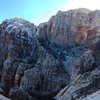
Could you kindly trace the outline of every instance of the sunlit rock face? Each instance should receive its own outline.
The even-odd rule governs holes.
[[[97,11],[89,11],[91,10],[81,8],[81,9],[70,10],[65,12],[59,11],[56,15],[51,17],[51,18],[48,22],[40,24],[39,26],[35,26],[35,25],[25,20],[18,18],[11,19],[3,21],[0,25],[0,93],[12,99],[23,100],[55,100],[53,99],[60,100],[83,100],[86,96],[92,94],[100,89],[99,83],[100,85],[100,35],[100,11],[96,10]]]
[[[95,43],[99,41],[99,36],[100,26],[99,22],[100,24],[100,11],[96,10],[97,11],[91,11],[87,9],[77,9],[75,10],[70,10],[66,12],[59,11],[57,14],[58,15],[53,16],[49,21],[49,22],[42,24],[39,25],[40,29],[37,34],[39,34],[41,39],[45,41],[46,40],[48,40],[51,44],[55,44],[59,46],[63,46],[63,47],[70,43],[71,44],[72,42],[72,44],[76,42],[80,42],[84,43],[89,46],[90,46]]]
[[[62,90],[58,94],[55,98],[55,99],[60,100],[80,100],[90,93],[90,94],[96,91],[100,88],[97,84],[99,84],[100,82],[99,69],[100,71],[99,66],[100,64],[98,60],[100,59],[99,56],[100,37],[99,35],[100,27],[100,12],[99,10],[93,11],[87,10],[89,9],[85,9],[81,8],[83,9],[68,10],[70,11],[64,12],[60,11],[47,22],[39,25],[39,28],[36,34],[38,35],[40,40],[44,46],[55,47],[60,47],[67,51],[64,53],[65,57],[65,58],[62,62],[67,72],[71,77],[70,78],[70,82],[68,86],[67,86]],[[96,73],[97,69],[99,71]],[[91,78],[92,76],[93,78],[93,79]],[[97,76],[94,75],[96,74]]]

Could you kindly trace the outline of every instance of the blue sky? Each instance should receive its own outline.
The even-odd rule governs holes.
[[[94,2],[97,2],[97,4],[100,4],[99,2],[100,0],[0,0],[0,24],[3,20],[12,18],[17,17],[22,18],[34,23],[34,24],[38,25],[38,24],[43,22],[48,21],[51,16],[56,14],[58,10],[65,10],[77,8],[84,7],[84,8],[88,8],[92,9],[93,7],[93,10],[97,8],[98,10],[99,5],[94,7]],[[90,4],[88,3],[91,2]]]
[[[0,0],[0,24],[3,20],[16,17],[23,18],[36,24],[38,24],[42,22],[47,21],[50,17],[51,16],[54,14],[69,2],[68,0]]]

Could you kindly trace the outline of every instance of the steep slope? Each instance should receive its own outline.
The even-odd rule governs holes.
[[[63,66],[60,61],[56,58],[55,58],[53,54],[44,48],[38,40],[36,36],[37,27],[30,23],[22,19],[16,18],[15,19],[5,20],[0,26],[0,31],[1,29],[0,36],[0,76],[1,88],[4,90],[5,94],[5,95],[9,95],[12,99],[25,100],[31,99],[35,97],[38,99],[39,98],[52,98],[53,94],[54,95],[62,88],[66,85],[68,84],[69,77],[67,73],[64,69]]]
[[[54,100],[52,99],[61,100],[81,100],[87,96],[99,90],[100,90],[100,85],[99,87],[100,81],[100,44],[100,11],[96,10],[97,11],[89,11],[91,10],[81,8],[81,9],[70,10],[66,12],[62,12],[60,11],[54,16],[46,23],[43,23],[37,26],[29,22],[19,18],[16,18],[3,21],[0,27],[0,86],[1,90],[0,93],[12,99],[23,100]]]
[[[0,94],[0,100],[11,100],[7,98]]]
[[[100,11],[96,10],[97,11],[91,11],[86,9],[82,9],[82,8],[80,9],[72,10],[65,12],[63,12],[59,11],[56,16],[51,17],[51,20],[50,18],[49,22],[42,24],[40,24],[39,29],[37,34],[39,34],[42,41],[44,40],[44,41],[46,40],[50,42],[52,46],[53,44],[54,46],[54,44],[58,46],[65,47],[69,44],[74,44],[75,42],[79,42],[84,43],[88,46],[90,46],[99,41],[100,26],[99,22],[100,24]]]
[[[100,98],[100,91],[98,91],[85,98],[82,100],[99,100]]]

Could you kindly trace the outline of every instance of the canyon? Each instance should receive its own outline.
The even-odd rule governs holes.
[[[99,89],[100,91],[100,11],[98,10],[93,11],[83,8],[71,10],[65,11],[58,11],[56,15],[51,17],[49,21],[41,24],[37,26],[30,22],[20,18],[16,18],[8,19],[4,21],[0,24],[0,92],[1,96],[0,97],[4,96],[12,100],[90,100],[86,99],[93,94],[98,97],[100,94]]]

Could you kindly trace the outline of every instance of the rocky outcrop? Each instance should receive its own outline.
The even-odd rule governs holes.
[[[7,20],[2,23],[1,26],[2,32],[1,30],[0,37],[0,64],[1,74],[0,72],[1,79],[1,83],[3,83],[4,87],[4,89],[7,93],[8,94],[11,87],[13,87],[15,85],[14,81],[14,77],[16,76],[17,67],[18,68],[21,62],[25,63],[25,59],[26,59],[28,58],[26,57],[31,55],[30,49],[31,51],[33,47],[34,49],[34,43],[31,43],[36,40],[34,39],[33,41],[33,35],[36,31],[35,26],[32,24],[21,19],[15,18],[16,19]],[[23,60],[24,58],[24,61],[21,60]]]
[[[66,12],[65,11],[63,12],[59,11],[56,15],[56,16],[51,17],[51,20],[50,18],[49,22],[42,24],[40,24],[39,29],[37,32],[38,36],[39,35],[41,40],[44,41],[48,41],[52,44],[50,45],[56,45],[61,47],[65,47],[69,44],[72,45],[70,44],[75,44],[75,42],[79,42],[84,43],[88,46],[90,46],[98,42],[99,40],[99,35],[100,31],[99,33],[100,23],[99,25],[100,21],[100,11],[96,10],[97,11],[92,11],[85,9],[84,9],[80,8],[82,9],[70,10]]]
[[[52,53],[49,49],[45,49],[48,47],[43,47],[39,42],[37,36],[36,38],[36,33],[37,27],[30,23],[26,21],[21,19],[15,18],[16,19],[12,19],[4,21],[1,25],[0,42],[0,47],[1,51],[0,52],[0,60],[1,58],[0,65],[0,72],[1,70],[0,77],[1,75],[0,81],[3,85],[2,84],[2,88],[7,96],[8,94],[11,99],[25,100],[29,100],[34,99],[34,100],[42,98],[51,98],[62,88],[69,83],[69,77],[68,73],[64,70],[64,66],[61,63]]]
[[[53,57],[53,55],[49,54],[45,51],[43,47],[39,47],[38,55],[36,55],[40,57],[39,58],[36,63],[34,67],[30,69],[25,71],[23,78],[22,76],[20,87],[21,87],[28,91],[32,94],[34,95],[35,94],[39,96],[40,94],[40,96],[44,96],[49,95],[56,92],[66,84],[68,84],[68,75],[66,71],[65,72],[63,67],[58,60]]]
[[[100,90],[96,92],[83,99],[84,100],[99,100],[100,96]]]
[[[99,34],[100,26],[100,11],[96,10],[97,11],[89,11],[91,10],[81,8],[81,9],[70,10],[66,12],[59,11],[56,15],[51,17],[51,18],[47,23],[43,23],[37,26],[25,20],[18,18],[11,19],[3,21],[0,27],[0,93],[12,99],[23,100],[54,100],[52,99],[61,100],[82,100],[87,96],[95,92],[100,90],[100,62],[100,38]]]
[[[93,53],[92,52],[94,51],[86,51],[83,55],[78,58],[75,62],[72,69],[71,80],[74,80],[77,76],[86,72],[88,72],[94,70],[97,66],[97,61],[96,63],[94,56],[93,58]]]
[[[99,83],[100,85],[100,78],[99,73],[100,75],[99,71],[100,73],[100,68],[95,70],[94,71],[85,73],[82,75],[78,75],[75,79],[74,81],[70,82],[70,84],[63,89],[56,97],[56,100],[83,100],[81,99],[92,93],[94,93],[94,92],[99,90],[100,88]]]
[[[0,94],[0,99],[3,100],[9,100],[11,99],[7,98],[4,96]]]
[[[78,57],[74,64],[72,68],[72,71],[70,82],[66,87],[59,92],[55,98],[57,99],[55,100],[84,100],[83,98],[87,97],[87,99],[89,95],[99,90],[100,90],[99,83],[100,85],[100,78],[99,73],[100,75],[99,71],[100,73],[100,67],[99,67],[100,65],[98,59],[99,61],[99,50],[93,51],[95,50],[89,50],[82,54],[79,58]]]
[[[28,94],[30,93],[27,93],[24,89],[18,88],[14,88],[10,90],[9,95],[11,99],[24,100],[35,100],[37,99],[32,99],[32,97]]]

